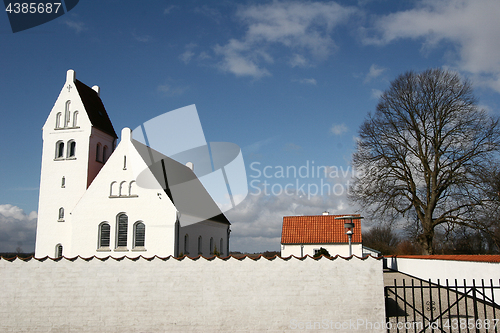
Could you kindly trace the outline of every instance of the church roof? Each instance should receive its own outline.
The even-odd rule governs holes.
[[[117,135],[110,120],[108,115],[102,102],[97,92],[80,81],[75,79],[75,85],[91,122],[94,127],[110,135],[115,138],[117,138]]]
[[[146,163],[156,179],[162,187],[172,202],[181,214],[181,226],[183,223],[183,215],[199,218],[200,221],[204,220],[208,220],[229,225],[231,224],[193,171],[189,167],[174,160],[147,146],[136,140],[132,140],[134,147]],[[137,182],[141,183],[141,174],[137,178]]]
[[[348,222],[348,220],[336,220],[335,217],[341,217],[347,215],[320,215],[316,216],[284,216],[283,221],[281,243],[284,244],[323,244],[348,243],[348,237],[344,228],[344,222]],[[354,219],[353,222],[355,226],[353,230],[352,243],[362,243],[361,228],[361,219]]]

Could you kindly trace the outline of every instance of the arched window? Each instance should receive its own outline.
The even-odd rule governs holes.
[[[145,227],[144,223],[140,222],[136,222],[134,226],[134,248],[143,248],[145,245]]]
[[[189,246],[189,237],[187,233],[184,238],[184,254],[189,254],[189,250],[188,252]]]
[[[96,161],[102,162],[100,161],[102,161],[101,158],[102,158],[101,151],[101,144],[99,143],[97,143],[96,148]]]
[[[75,157],[76,151],[76,142],[74,140],[70,140],[68,143],[68,151],[67,156],[68,158],[72,158]]]
[[[76,127],[77,127],[77,121],[78,115],[78,111],[75,111],[73,114],[73,125],[71,126]]]
[[[223,253],[223,238],[221,238],[220,241],[220,245],[219,252],[222,257]]]
[[[103,148],[103,162],[106,162],[108,157],[108,148],[109,147],[105,146]]]
[[[202,254],[202,236],[199,236],[198,239],[198,254]]]
[[[57,244],[55,250],[55,257],[58,258],[62,257],[63,253],[63,246],[61,244]]]
[[[61,188],[65,188],[65,178],[63,175],[61,183]]]
[[[117,248],[122,247],[127,247],[127,240],[128,222],[128,218],[126,214],[120,214],[118,215],[117,224],[117,239],[116,246]]]
[[[59,207],[58,221],[64,221],[64,209],[62,206],[60,209]]]
[[[113,181],[110,185],[110,196],[117,196],[118,194],[118,193],[117,189],[118,185],[116,181]]]
[[[210,239],[210,254],[213,254],[214,252],[214,240],[212,236]]]
[[[126,181],[122,181],[120,184],[119,190],[119,194],[117,195],[122,196],[126,196],[127,194],[125,190],[126,188]]]
[[[133,189],[135,189],[135,185],[134,187],[135,181],[131,181],[129,185],[129,191],[128,195],[131,196],[137,196],[132,192],[134,192]]]
[[[70,110],[69,112],[71,102],[72,101],[68,100],[65,105],[65,112],[64,127],[69,127],[70,119]]]
[[[64,156],[64,142],[62,141],[58,141],[56,144],[56,159],[62,159]]]
[[[104,222],[99,225],[99,240],[98,247],[101,248],[109,248],[110,244],[110,225],[106,222]]]
[[[58,114],[57,112],[56,119],[56,123],[55,128],[61,128],[61,120],[62,114],[60,111]]]

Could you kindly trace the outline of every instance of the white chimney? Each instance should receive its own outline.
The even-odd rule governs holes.
[[[328,211],[324,211],[323,214],[324,215],[329,215],[329,212]]]
[[[100,96],[100,87],[96,85],[91,88],[98,94],[99,98]]]
[[[193,172],[194,170],[194,164],[192,162],[188,162],[187,161],[186,166],[192,170]]]

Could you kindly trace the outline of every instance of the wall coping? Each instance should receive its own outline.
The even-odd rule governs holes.
[[[422,259],[433,260],[458,261],[484,262],[495,263],[500,263],[500,255],[390,255],[384,257],[387,258]]]
[[[131,261],[145,260],[148,261],[159,260],[163,261],[174,260],[180,261],[187,260],[194,261],[203,260],[207,261],[220,260],[224,261],[231,260],[235,260],[239,261],[250,260],[256,261],[265,259],[268,261],[278,260],[282,261],[297,260],[295,261],[313,260],[317,261],[324,258],[326,260],[334,261],[338,259],[342,259],[346,261],[353,259],[364,261],[370,257],[378,261],[382,260],[383,256],[377,257],[370,255],[359,257],[355,255],[348,257],[338,256],[340,255],[329,257],[322,255],[316,258],[309,255],[302,257],[298,257],[291,255],[288,257],[283,257],[276,255],[272,257],[268,258],[262,255],[255,257],[251,257],[247,255],[241,256],[236,256],[232,255],[224,257],[219,257],[215,256],[207,257],[200,255],[196,257],[190,257],[186,255],[182,257],[175,257],[171,255],[167,257],[160,257],[156,255],[151,257],[145,257],[141,255],[136,257],[123,256],[119,257],[108,256],[104,257],[90,256],[92,257],[80,257],[82,256],[52,258],[48,256],[40,258],[36,258],[33,256],[23,258],[16,256],[7,258],[0,255],[0,261],[2,260],[12,262],[18,260],[27,262],[33,260],[40,262],[43,262],[48,260],[57,262],[62,261],[75,261],[77,260],[90,261],[94,260],[105,261],[109,260],[120,261],[127,259]]]

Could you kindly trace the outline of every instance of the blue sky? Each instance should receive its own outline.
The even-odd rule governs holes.
[[[438,66],[455,70],[472,81],[481,106],[497,117],[500,109],[500,3],[496,0],[463,0],[403,1],[398,0],[290,1],[150,1],[146,2],[102,0],[98,2],[82,1],[70,12],[53,21],[15,34],[11,32],[6,13],[0,15],[0,101],[0,110],[4,120],[0,124],[0,251],[13,251],[19,246],[26,251],[33,251],[42,145],[41,129],[62,87],[67,69],[74,69],[79,80],[90,86],[100,85],[102,99],[118,134],[123,127],[133,128],[162,113],[195,103],[207,140],[232,142],[242,147],[251,193],[237,209],[227,214],[232,223],[231,250],[253,252],[279,249],[282,216],[287,215],[362,212],[362,207],[356,207],[347,202],[344,191],[350,175],[335,174],[335,170],[348,171],[358,129],[367,114],[375,110],[378,97],[397,75],[410,70],[419,71]],[[284,178],[277,174],[281,167],[312,170],[312,165],[328,167],[328,175],[302,177],[291,174]],[[267,194],[263,192],[264,181],[275,188]],[[324,190],[316,195],[314,183]],[[288,193],[279,192],[290,184]]]

